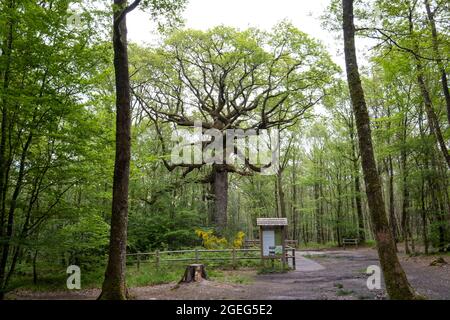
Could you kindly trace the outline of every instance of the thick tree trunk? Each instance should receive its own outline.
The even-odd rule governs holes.
[[[276,177],[277,194],[278,204],[278,216],[281,217],[286,217],[286,209],[285,196],[282,183],[282,172],[284,172],[280,169],[277,174]]]
[[[355,116],[365,182],[368,201],[381,267],[383,271],[387,291],[391,299],[414,299],[416,296],[397,257],[395,245],[389,227],[382,195],[381,183],[375,160],[372,142],[369,116],[359,73],[357,62],[355,44],[355,28],[353,20],[353,0],[343,0],[343,25],[345,57],[348,83]]]
[[[225,166],[219,165],[213,165],[212,193],[214,197],[214,203],[212,219],[213,224],[217,228],[218,234],[222,234],[225,230],[227,226],[228,189],[228,172]]]
[[[279,212],[280,212],[279,206],[280,208],[279,202],[278,191],[277,180],[275,176],[274,183],[274,196],[275,210],[274,215],[279,218],[280,216]]]
[[[114,5],[121,9],[115,10],[114,15],[113,40],[116,95],[116,149],[114,173],[112,209],[109,254],[108,263],[103,284],[102,291],[99,299],[108,300],[123,300],[127,299],[126,276],[126,258],[127,236],[128,214],[128,202],[129,180],[131,145],[131,116],[130,93],[130,85],[128,64],[127,43],[126,15],[121,12],[128,2],[125,0],[115,0]]]

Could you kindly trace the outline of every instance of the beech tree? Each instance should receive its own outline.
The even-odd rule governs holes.
[[[153,16],[160,14],[169,14],[169,18],[175,18],[174,13],[184,5],[184,0],[168,1],[146,1],[136,0],[128,6],[127,0],[114,0],[113,7],[113,41],[116,99],[116,149],[113,184],[112,214],[108,262],[101,294],[99,299],[110,300],[123,300],[127,298],[126,279],[125,281],[128,216],[128,200],[131,147],[131,95],[129,71],[127,36],[126,16],[140,5],[151,11]]]
[[[391,299],[412,299],[416,298],[414,291],[408,281],[405,273],[398,259],[394,240],[388,224],[382,192],[381,183],[375,160],[372,141],[369,115],[368,113],[363,89],[359,73],[356,54],[355,41],[355,31],[353,7],[353,0],[342,0],[343,18],[344,45],[346,66],[348,84],[355,117],[356,125],[358,133],[360,152],[368,202],[376,240],[378,253],[385,280],[387,291]]]

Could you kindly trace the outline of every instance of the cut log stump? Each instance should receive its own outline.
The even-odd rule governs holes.
[[[203,280],[203,279],[207,280],[208,279],[204,264],[193,264],[186,267],[185,273],[183,277],[179,283],[184,283],[199,282]]]

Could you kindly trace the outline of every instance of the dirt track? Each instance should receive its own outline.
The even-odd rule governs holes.
[[[293,300],[298,299],[318,299],[322,300],[333,299],[345,300],[354,299],[385,299],[386,295],[384,289],[371,291],[366,286],[367,276],[365,272],[368,266],[379,264],[376,251],[371,249],[352,249],[344,251],[324,251],[319,254],[307,253],[301,253],[304,257],[298,271],[280,274],[257,275],[253,272],[243,271],[253,278],[252,284],[244,285],[218,283],[213,281],[205,281],[201,283],[177,286],[173,283],[155,286],[129,289],[135,299],[147,300],[162,299],[244,299],[268,300],[283,299]],[[430,299],[450,299],[450,265],[436,266],[428,266],[435,257],[421,257],[409,258],[401,255],[401,260],[410,281],[416,290]],[[60,292],[44,293],[16,292],[9,296],[13,299],[95,299],[98,295],[100,290],[94,289],[75,292]],[[239,270],[234,272],[243,273]]]

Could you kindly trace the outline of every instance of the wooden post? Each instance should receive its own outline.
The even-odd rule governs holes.
[[[233,268],[236,268],[236,250],[234,247],[232,250],[232,264]]]
[[[259,231],[260,246],[261,262],[261,267],[265,268],[265,262],[263,252],[263,243],[262,230],[262,226],[260,226]]]
[[[294,247],[292,250],[293,259],[292,257],[293,261],[293,270],[296,270],[296,250]]]
[[[140,271],[140,254],[138,254],[137,257],[137,270]]]
[[[159,268],[160,262],[160,254],[159,250],[156,250],[156,268]]]
[[[286,254],[287,254],[285,249],[286,241],[286,229],[283,225],[282,230],[282,265],[283,271],[286,267]]]

